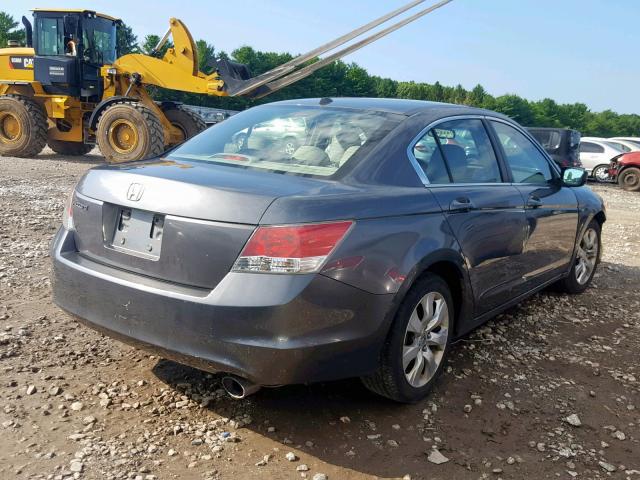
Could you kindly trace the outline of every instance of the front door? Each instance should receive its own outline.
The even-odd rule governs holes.
[[[428,187],[437,199],[451,229],[458,241],[466,260],[473,292],[476,316],[499,306],[511,298],[514,287],[520,283],[525,268],[522,262],[523,246],[527,229],[523,199],[517,188],[503,181],[503,173],[482,120],[465,118],[442,123],[426,133],[414,146],[413,154],[429,181]]]
[[[546,157],[527,136],[512,126],[498,121],[489,122],[495,131],[505,162],[509,167],[513,183],[521,193],[525,206],[527,221],[527,231],[523,257],[526,270],[523,277],[522,290],[526,291],[556,276],[562,271],[567,271],[572,256],[578,223],[577,198],[571,189],[562,187],[559,176]]]

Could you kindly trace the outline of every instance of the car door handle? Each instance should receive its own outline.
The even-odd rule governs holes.
[[[473,202],[469,198],[465,197],[460,197],[455,199],[450,203],[449,207],[449,211],[468,211],[476,208]]]
[[[542,200],[538,197],[534,195],[530,195],[528,198],[527,205],[528,207],[535,208],[541,207],[543,204]]]

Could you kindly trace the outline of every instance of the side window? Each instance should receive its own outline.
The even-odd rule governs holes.
[[[597,144],[590,142],[584,142],[584,141],[580,143],[580,153],[604,153],[604,147],[601,146]]]
[[[502,181],[499,167],[496,156],[482,121],[478,119],[466,119],[462,120],[453,120],[438,125],[433,131],[438,140],[453,183],[498,183]]]
[[[421,168],[422,168],[430,183],[435,184],[446,184],[451,183],[448,171],[435,138],[433,130],[429,130],[415,145],[413,149],[413,154]]]
[[[511,170],[514,182],[519,183],[546,183],[552,180],[553,176],[550,165],[544,156],[527,137],[516,129],[503,123],[491,121],[505,154],[505,158]]]
[[[38,37],[38,48],[37,55],[49,56],[64,55],[64,47],[63,36],[64,28],[62,18],[48,18],[39,18],[37,27]]]

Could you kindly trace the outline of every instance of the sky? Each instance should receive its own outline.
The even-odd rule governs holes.
[[[593,111],[610,109],[620,113],[640,113],[640,63],[637,58],[640,41],[640,0],[453,0],[453,2],[345,58],[346,62],[356,62],[373,74],[404,81],[409,80],[455,86],[459,83],[469,90],[480,82],[491,95],[514,93],[530,100],[551,98],[561,103],[583,102]],[[229,52],[244,44],[260,50],[296,53],[306,52],[404,4],[410,0],[286,0],[180,1],[156,0],[152,2],[127,0],[91,1],[48,0],[31,4],[22,0],[3,0],[0,8],[18,19],[34,7],[93,9],[122,19],[133,28],[140,40],[148,33],[162,34],[168,28],[168,19],[172,16],[182,19],[196,39],[205,39],[217,49]],[[429,0],[424,5],[437,2]]]

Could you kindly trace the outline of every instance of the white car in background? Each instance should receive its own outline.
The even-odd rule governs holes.
[[[625,139],[609,138],[604,140],[609,144],[621,150],[625,153],[636,151],[640,151],[640,141],[635,142]]]
[[[613,142],[622,143],[630,147],[632,151],[640,151],[640,137],[612,137],[607,140]]]
[[[611,180],[608,172],[610,163],[613,158],[625,153],[622,149],[609,142],[605,139],[594,137],[582,137],[580,143],[580,160],[584,169],[596,180],[602,182]]]

